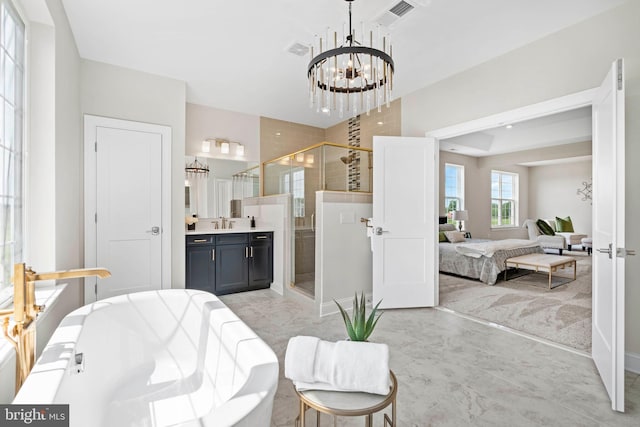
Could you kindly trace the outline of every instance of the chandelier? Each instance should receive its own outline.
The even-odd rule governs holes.
[[[328,114],[337,110],[341,119],[347,111],[353,116],[375,108],[380,112],[383,104],[389,107],[393,83],[394,63],[392,57],[392,48],[387,36],[381,36],[379,26],[374,37],[374,31],[370,30],[367,37],[363,23],[359,34],[364,44],[356,39],[356,32],[352,26],[352,0],[346,0],[349,4],[349,17],[348,32],[343,30],[342,44],[338,45],[338,33],[333,31],[332,43],[330,43],[330,33],[327,29],[326,38],[318,37],[318,54],[314,56],[314,46],[311,47],[311,60],[308,66],[308,73],[310,106],[320,112]]]
[[[185,165],[185,172],[188,178],[190,177],[194,178],[199,177],[207,177],[209,173],[209,166],[197,160],[197,156],[193,162],[189,163]]]

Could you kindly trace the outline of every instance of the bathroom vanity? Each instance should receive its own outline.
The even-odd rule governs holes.
[[[245,232],[227,229],[208,232],[186,233],[186,288],[202,290],[219,295],[252,290],[268,288],[273,280],[273,231],[257,231]]]

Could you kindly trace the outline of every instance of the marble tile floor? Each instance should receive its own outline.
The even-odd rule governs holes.
[[[399,381],[397,403],[399,427],[452,426],[640,426],[640,375],[626,373],[626,413],[617,413],[611,410],[610,402],[591,359],[439,310],[429,309],[399,309],[385,311],[372,336],[371,341],[388,343],[391,351],[390,364]],[[273,409],[271,427],[294,426],[298,403],[291,382],[284,377],[284,355],[289,337],[299,335],[311,335],[334,341],[345,338],[344,326],[338,314],[321,318],[314,316],[311,307],[298,299],[282,297],[269,289],[222,296],[222,300],[274,349],[280,361],[280,378]],[[363,426],[364,418],[338,417],[336,426]],[[330,416],[324,416],[320,425],[334,425]],[[382,417],[380,413],[374,419],[374,426],[382,426]],[[306,426],[315,426],[315,417],[311,417]]]

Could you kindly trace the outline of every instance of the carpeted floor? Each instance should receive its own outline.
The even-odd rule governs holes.
[[[489,286],[479,281],[446,274],[440,274],[440,305],[456,311],[499,324],[587,352],[591,352],[591,313],[592,307],[591,258],[583,251],[568,251],[562,254],[577,258],[577,278],[574,282],[560,276],[572,277],[573,269],[560,270],[558,276],[553,276],[552,289],[548,290],[548,275],[544,273],[530,273],[505,281],[502,274],[495,286]]]

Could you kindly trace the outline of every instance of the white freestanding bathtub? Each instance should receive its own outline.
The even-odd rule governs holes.
[[[79,308],[65,317],[52,337],[14,401],[21,404],[69,403],[70,425],[79,427],[174,426],[269,426],[278,378],[278,361],[273,351],[246,325],[213,294],[190,290],[164,290],[130,294],[107,299]]]

